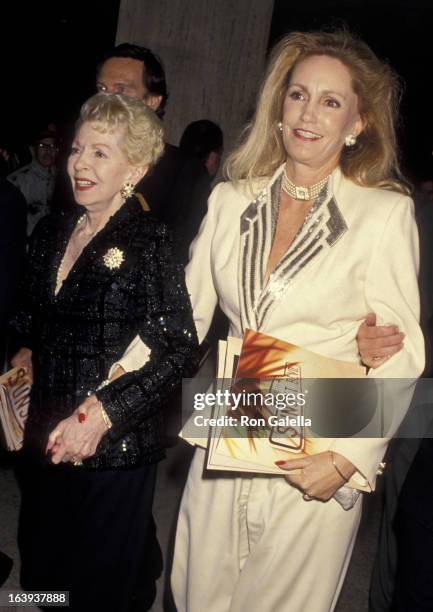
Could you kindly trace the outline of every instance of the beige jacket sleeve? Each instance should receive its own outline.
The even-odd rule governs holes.
[[[365,297],[370,311],[377,313],[378,324],[395,323],[406,334],[403,350],[376,369],[370,370],[368,376],[375,379],[382,379],[378,386],[381,394],[381,405],[384,416],[384,429],[382,438],[336,439],[330,449],[343,455],[356,466],[358,471],[353,478],[367,490],[374,489],[378,467],[381,462],[390,438],[394,435],[410,404],[416,381],[424,369],[424,340],[419,324],[420,308],[417,278],[419,263],[418,233],[415,221],[412,199],[401,196],[391,210],[383,231],[372,254],[365,284]]]

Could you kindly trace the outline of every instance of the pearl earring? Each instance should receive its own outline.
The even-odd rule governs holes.
[[[284,131],[283,130],[283,125],[281,121],[277,123],[277,125],[280,132]]]
[[[345,141],[345,145],[348,147],[354,146],[356,143],[357,139],[356,135],[352,134],[350,134],[346,136]]]

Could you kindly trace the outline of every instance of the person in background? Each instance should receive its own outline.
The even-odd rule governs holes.
[[[0,372],[2,372],[5,359],[7,344],[7,330],[10,317],[15,305],[16,289],[21,278],[24,261],[26,240],[26,204],[23,196],[20,191],[5,180],[0,178]],[[12,559],[0,551],[0,588],[9,576],[12,565]]]
[[[14,311],[17,288],[22,276],[25,255],[26,233],[26,203],[22,193],[5,179],[0,179],[0,372],[2,372],[5,361],[7,344],[7,331],[9,320]]]
[[[31,163],[19,169],[8,175],[8,180],[22,192],[27,203],[27,234],[30,235],[39,220],[44,216],[50,212],[50,205],[52,200],[57,171],[56,166],[58,151],[57,133],[53,130],[47,130],[39,133],[33,142],[31,147],[33,158]]]
[[[4,148],[0,147],[0,178],[5,178],[15,170],[20,165],[19,162],[18,156],[14,153],[9,148]]]
[[[210,191],[210,183],[206,171],[196,158],[184,154],[172,144],[165,143],[164,154],[151,172],[147,174],[137,187],[137,191],[142,194],[149,206],[152,213],[172,228],[177,245],[177,255],[182,264],[187,262],[190,243],[196,234],[201,221],[206,211],[206,204]],[[107,52],[97,67],[97,88],[99,92],[119,93],[141,100],[155,111],[160,118],[164,116],[168,95],[168,91],[164,69],[160,60],[151,50],[141,46],[124,43]]]
[[[25,590],[65,590],[70,592],[70,608],[75,611],[127,612],[150,609],[155,595],[155,581],[161,570],[161,556],[151,512],[157,464],[164,456],[164,405],[183,377],[192,374],[197,364],[197,340],[182,267],[175,262],[169,229],[147,211],[142,199],[135,194],[136,184],[163,152],[163,133],[161,123],[152,110],[139,101],[120,94],[96,94],[84,104],[68,161],[68,172],[78,206],[69,213],[52,214],[41,220],[30,240],[28,269],[22,289],[22,302],[13,323],[14,346],[19,348],[12,360],[12,365],[33,367],[33,385],[25,431],[21,471],[22,501],[19,528],[22,585]],[[136,370],[117,379],[110,375],[112,368],[137,333],[148,348]]]
[[[432,541],[432,532],[428,517],[433,515],[432,488],[428,486],[428,480],[422,481],[431,470],[432,450],[430,425],[433,399],[431,381],[433,374],[433,263],[431,239],[433,232],[433,206],[419,188],[414,190],[415,207],[420,247],[420,260],[419,283],[421,302],[421,327],[423,331],[426,357],[423,377],[418,384],[408,413],[389,447],[386,458],[387,467],[384,476],[384,506],[378,546],[372,575],[370,591],[370,612],[387,612],[391,610],[433,610],[433,593],[430,588],[433,583],[433,576],[429,570],[431,566],[430,554]],[[426,435],[428,440],[421,440]]]
[[[396,553],[392,570],[393,585],[392,602],[391,606],[382,608],[381,612],[389,611],[396,612],[431,612],[433,608],[433,574],[432,561],[433,539],[433,428],[431,412],[433,400],[432,380],[430,386],[428,398],[429,424],[422,440],[419,441],[419,448],[409,466],[406,477],[399,492],[393,523]]]
[[[421,301],[421,325],[424,336],[426,355],[426,364],[422,379],[416,389],[410,410],[388,452],[385,476],[385,501],[379,542],[370,591],[370,612],[430,612],[433,608],[433,577],[431,557],[433,542],[433,488],[431,484],[431,475],[433,471],[433,438],[432,417],[433,393],[432,381],[433,373],[433,262],[431,240],[433,232],[433,207],[421,199],[419,191],[415,193],[416,213],[420,244],[420,264],[419,281]]]
[[[215,123],[209,120],[204,119],[190,123],[185,129],[179,143],[179,149],[186,154],[198,158],[205,167],[211,179],[214,179],[218,172],[220,165],[223,152],[223,133],[220,127]]]
[[[433,207],[433,179],[430,177],[426,177],[418,183],[419,206],[428,206]]]

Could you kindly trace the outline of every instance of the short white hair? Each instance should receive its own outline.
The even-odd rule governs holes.
[[[98,93],[87,100],[82,106],[77,128],[86,122],[90,122],[96,130],[105,133],[113,130],[120,126],[125,128],[125,139],[120,146],[133,166],[153,166],[161,156],[164,150],[163,131],[162,123],[153,110],[142,101],[120,94]]]

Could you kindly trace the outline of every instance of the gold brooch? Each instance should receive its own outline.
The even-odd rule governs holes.
[[[112,269],[116,269],[120,267],[124,260],[124,253],[118,247],[113,247],[108,250],[103,257],[104,262],[105,266],[112,270]]]

